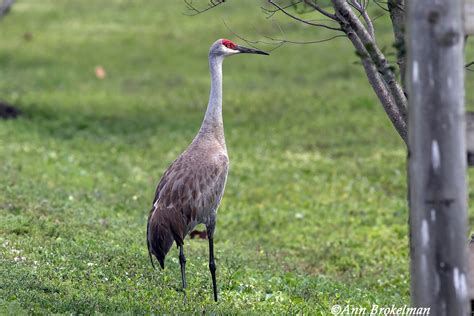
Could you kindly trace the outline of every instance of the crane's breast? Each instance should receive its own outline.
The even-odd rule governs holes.
[[[211,217],[215,217],[216,213],[224,192],[228,173],[228,166],[229,162],[226,155],[221,155],[212,158],[214,161],[198,171],[197,178],[200,180],[194,183],[195,186],[193,192],[193,202],[195,203],[196,217],[193,213],[191,217],[196,224],[201,223],[207,224]]]
[[[154,202],[154,206],[162,212],[172,212],[176,216],[182,215],[188,231],[193,229],[197,224],[202,223],[207,224],[211,218],[215,215],[223,195],[227,178],[229,161],[226,154],[217,154],[204,157],[181,157],[176,160],[164,174],[157,188],[156,196]]]

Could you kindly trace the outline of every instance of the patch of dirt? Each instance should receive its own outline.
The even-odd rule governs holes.
[[[18,117],[21,113],[21,111],[17,108],[12,105],[8,104],[7,102],[1,101],[0,102],[0,118],[5,119],[13,119]]]

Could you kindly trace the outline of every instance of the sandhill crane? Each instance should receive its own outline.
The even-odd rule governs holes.
[[[212,44],[209,53],[209,62],[211,77],[210,99],[207,108],[200,130],[188,148],[171,164],[162,177],[157,187],[152,209],[149,214],[147,226],[147,244],[151,262],[154,268],[152,254],[156,257],[160,265],[164,269],[164,260],[174,241],[179,249],[179,259],[181,270],[183,291],[186,287],[185,267],[186,261],[183,248],[183,242],[186,236],[199,224],[205,224],[209,243],[209,268],[211,273],[214,297],[217,302],[217,293],[213,244],[213,236],[216,222],[217,210],[224,192],[229,163],[224,135],[222,112],[222,64],[225,57],[241,53],[269,55],[265,52],[240,46],[227,39],[220,39]]]

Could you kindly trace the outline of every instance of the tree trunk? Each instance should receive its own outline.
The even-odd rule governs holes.
[[[466,244],[467,240],[467,226],[466,160],[464,110],[464,79],[463,58],[464,34],[462,22],[462,0],[417,0],[407,2],[407,46],[408,60],[407,85],[409,97],[409,172],[411,275],[411,292],[412,304],[417,307],[430,307],[430,315],[468,315],[467,264]]]

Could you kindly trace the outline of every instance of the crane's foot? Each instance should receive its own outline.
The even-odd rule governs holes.
[[[183,289],[183,304],[187,304],[187,294],[185,289]]]

